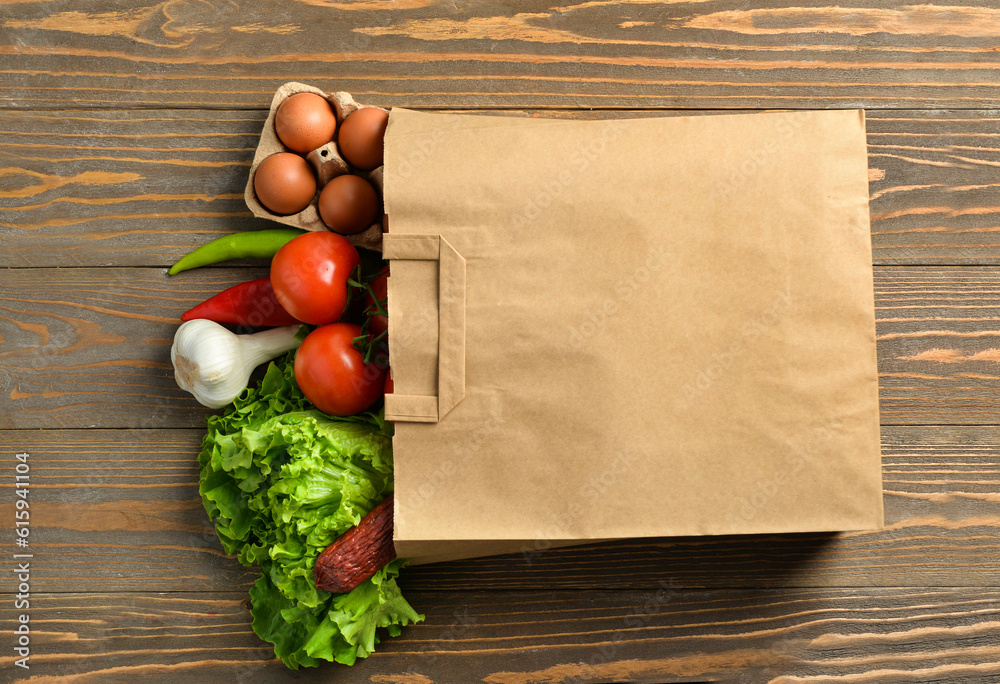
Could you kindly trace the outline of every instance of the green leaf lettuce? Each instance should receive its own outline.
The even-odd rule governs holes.
[[[275,653],[288,667],[314,666],[325,660],[350,664],[370,654],[379,640],[379,627],[396,636],[404,625],[422,620],[403,597],[395,580],[405,560],[394,561],[349,593],[335,594],[316,589],[312,570],[316,557],[392,491],[392,427],[377,412],[336,419],[313,408],[294,381],[292,353],[270,365],[259,387],[246,389],[222,415],[210,416],[199,459],[201,497],[225,550],[246,565],[258,565],[263,573],[250,591],[254,632],[274,645]]]

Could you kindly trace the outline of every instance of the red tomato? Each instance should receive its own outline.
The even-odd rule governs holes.
[[[275,294],[282,307],[299,321],[315,325],[324,325],[338,320],[343,313],[347,300],[347,281],[361,260],[355,247],[342,236],[334,233],[320,231],[305,233],[294,238],[282,247],[274,256],[271,265],[270,277]]]
[[[390,394],[394,393],[394,384],[391,373],[391,369],[387,369],[384,387],[384,394]]]
[[[367,409],[383,395],[386,372],[386,367],[378,365],[374,360],[368,364],[364,364],[362,355],[353,345],[353,339],[362,334],[360,326],[348,323],[334,323],[317,328],[306,337],[297,351],[294,363],[294,372],[297,383],[307,398],[320,410],[330,415],[341,416],[353,415]]]
[[[387,281],[389,274],[389,267],[387,266],[380,271],[378,276],[371,283],[372,289],[376,297],[383,301],[387,299]],[[369,328],[373,335],[378,335],[387,330],[388,324],[388,320],[386,316],[382,315],[374,315]],[[374,301],[370,294],[366,294],[364,300],[366,309],[370,306],[374,306]]]

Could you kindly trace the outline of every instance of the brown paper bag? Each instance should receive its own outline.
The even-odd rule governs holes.
[[[386,398],[386,416],[395,421],[395,544],[399,555],[423,562],[610,538],[852,530],[883,525],[876,354],[864,117],[861,111],[774,113],[580,122],[425,113],[393,109],[386,137],[385,204],[390,219],[383,250],[389,261],[390,355],[396,393]]]

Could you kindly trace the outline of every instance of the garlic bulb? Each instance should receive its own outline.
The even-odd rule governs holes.
[[[237,335],[217,323],[202,318],[184,322],[176,332],[171,350],[171,358],[177,383],[180,388],[191,393],[203,405],[210,408],[220,408],[232,402],[247,385],[252,372],[257,366],[299,346],[301,341],[298,335],[301,326],[286,326],[247,335]]]

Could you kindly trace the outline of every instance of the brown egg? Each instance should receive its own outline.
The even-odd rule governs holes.
[[[325,224],[333,231],[345,235],[351,235],[361,232],[373,224],[379,216],[379,202],[376,190],[368,181],[358,176],[349,174],[335,177],[325,186],[320,194],[318,205],[320,215]]]
[[[315,196],[317,184],[314,172],[304,158],[292,153],[283,152],[268,156],[258,167],[254,176],[254,188],[257,198],[267,209],[276,214],[285,215],[298,213],[307,207]]]
[[[346,161],[357,168],[370,171],[383,164],[384,148],[384,136],[388,120],[388,113],[375,107],[363,107],[348,115],[342,123],[338,137],[338,147]]]
[[[276,113],[274,122],[276,134],[284,145],[296,152],[307,153],[333,140],[336,127],[336,118],[330,103],[319,95],[309,92],[303,92],[292,95],[281,103]]]

